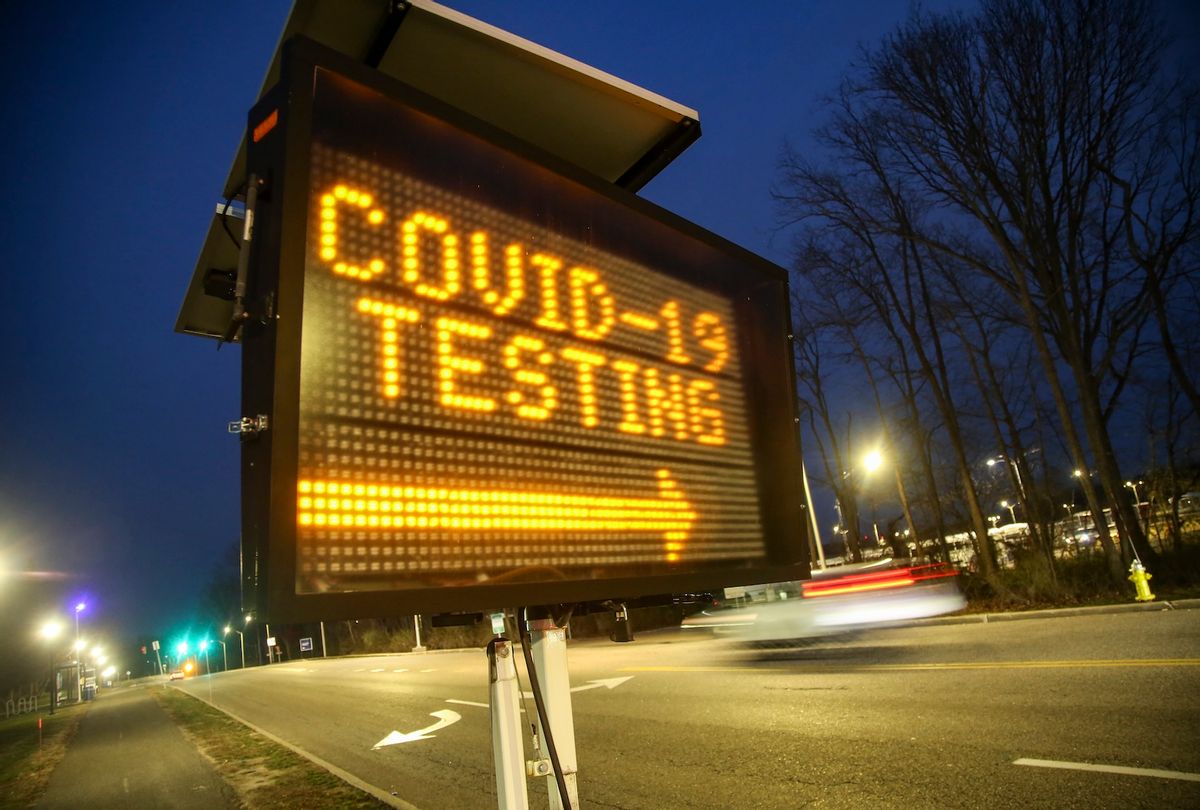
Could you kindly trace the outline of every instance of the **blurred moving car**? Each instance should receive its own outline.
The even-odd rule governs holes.
[[[173,680],[182,679],[185,677],[184,673],[181,669],[177,669],[170,672],[169,680]]]
[[[763,590],[763,596],[777,595],[774,601],[753,602],[749,605],[705,611],[683,619],[684,628],[705,628],[735,637],[754,646],[771,646],[802,643],[874,627],[954,612],[967,606],[957,582],[957,570],[947,564],[905,565],[889,559],[873,563],[814,572],[813,578],[799,583],[786,583]]]

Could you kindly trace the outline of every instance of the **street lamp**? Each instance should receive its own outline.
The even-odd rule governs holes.
[[[239,634],[241,658],[241,668],[245,668],[244,633],[240,630],[233,629],[230,625],[226,625],[223,631],[224,636],[232,632]]]
[[[1003,508],[1007,508],[1010,512],[1011,522],[1016,524],[1015,513],[1015,504],[1011,504],[1008,500],[1003,500],[999,503]]]
[[[987,466],[991,467],[998,463],[1004,462],[1008,462],[1012,469],[1014,474],[1022,502],[1028,504],[1028,497],[1024,485],[1020,467],[1016,461],[1004,455],[987,459]]]
[[[865,472],[872,473],[878,470],[883,464],[883,458],[881,453],[877,448],[867,453],[863,459],[863,467]]]
[[[862,466],[865,473],[870,474],[874,473],[883,466],[884,460],[881,451],[877,449],[873,449],[866,454],[862,460]],[[877,524],[874,499],[872,499],[872,522],[874,538],[877,548],[880,544],[880,536]]]
[[[209,661],[208,648],[209,644],[207,639],[199,641],[199,651],[204,653],[206,664],[206,674],[211,675],[211,669]]]
[[[50,701],[50,714],[54,715],[57,705],[57,696],[58,690],[57,685],[56,658],[53,641],[62,633],[62,624],[56,620],[47,620],[39,630],[39,635],[50,644],[50,679],[49,683]]]
[[[1125,481],[1125,487],[1130,488],[1134,494],[1135,504],[1135,508],[1139,516],[1139,520],[1142,520],[1141,500],[1138,487],[1144,485],[1144,481],[1140,480],[1136,481]],[[1144,521],[1144,526],[1143,530],[1148,534],[1149,513],[1148,509]]]
[[[991,524],[993,529],[996,527],[1000,519],[1000,515],[992,515],[987,517]]]
[[[74,606],[75,626],[75,633],[76,641],[78,644],[79,636],[79,614],[85,610],[87,606],[85,602],[79,602]]]

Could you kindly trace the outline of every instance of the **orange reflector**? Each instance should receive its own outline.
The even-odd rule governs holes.
[[[261,122],[254,128],[252,136],[253,143],[257,143],[271,131],[277,125],[279,114],[278,109],[275,109]]]

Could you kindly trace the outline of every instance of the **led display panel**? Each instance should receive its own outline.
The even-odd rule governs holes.
[[[786,284],[780,271],[694,228],[683,229],[631,206],[623,195],[559,171],[414,94],[388,93],[325,67],[303,65],[305,98],[288,111],[262,107],[251,127],[279,121],[280,148],[261,151],[282,161],[286,187],[279,196],[278,335],[272,335],[275,421],[268,493],[274,504],[267,542],[258,546],[274,591],[286,590],[287,616],[361,615],[365,605],[457,610],[641,595],[751,580],[804,562],[792,456],[796,453],[786,330]],[[248,357],[258,353],[247,331]]]

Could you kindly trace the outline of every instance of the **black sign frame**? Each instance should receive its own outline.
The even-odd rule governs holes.
[[[283,46],[281,80],[249,113],[247,170],[260,187],[253,220],[246,302],[249,316],[243,327],[242,416],[266,416],[267,429],[242,435],[242,577],[244,604],[261,620],[294,622],[423,613],[475,612],[519,605],[575,603],[706,591],[728,586],[800,579],[808,576],[808,548],[795,400],[787,272],[766,260],[620,188],[596,178],[404,84],[365,67],[304,37],[296,37]],[[715,251],[738,266],[740,272],[719,277],[675,276],[725,292],[735,308],[740,329],[746,410],[757,482],[765,553],[761,563],[648,576],[510,583],[487,582],[461,587],[435,587],[297,594],[296,589],[297,551],[296,497],[300,422],[300,353],[310,187],[314,76],[326,70],[436,119],[574,183],[579,195],[597,195],[615,202],[612,227],[635,228],[653,223],[639,258],[668,276],[664,262],[678,263],[680,250]],[[667,233],[672,251],[659,244]]]

